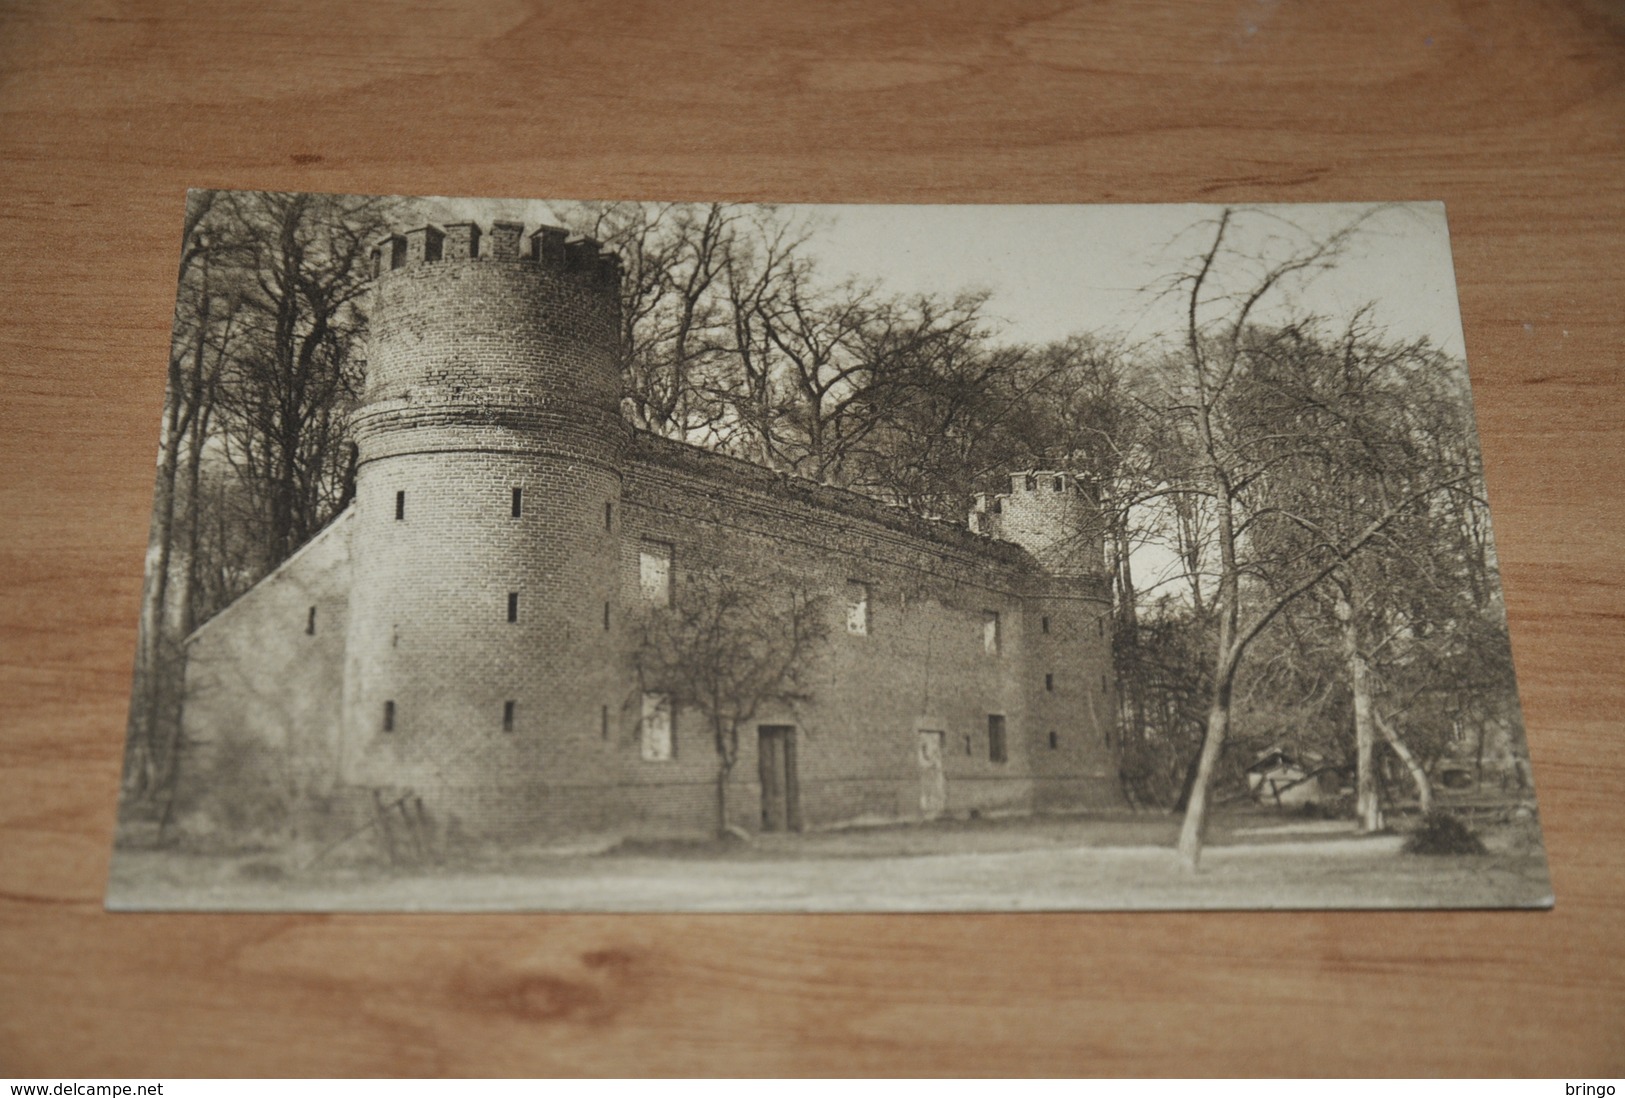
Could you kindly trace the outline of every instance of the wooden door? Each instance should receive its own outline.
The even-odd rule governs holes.
[[[761,792],[762,831],[801,830],[801,825],[795,731],[792,726],[760,726],[759,730],[758,749]]]
[[[947,802],[946,783],[944,768],[945,732],[933,730],[921,730],[918,734],[918,760],[921,784],[920,791],[921,814],[928,819],[936,818],[945,811]]]

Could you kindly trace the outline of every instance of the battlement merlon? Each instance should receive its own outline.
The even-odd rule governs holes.
[[[619,287],[622,272],[620,257],[589,236],[570,240],[568,230],[555,226],[541,226],[526,239],[522,222],[494,221],[487,233],[475,222],[453,222],[441,227],[428,224],[388,236],[374,245],[375,276],[406,267],[438,262],[479,260],[528,262],[549,269],[563,271],[605,287]]]

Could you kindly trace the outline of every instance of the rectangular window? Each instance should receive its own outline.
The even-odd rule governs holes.
[[[1046,673],[1045,678],[1045,687],[1046,691],[1054,691],[1054,675],[1051,673]]]
[[[994,763],[1004,764],[1007,760],[1006,729],[1004,715],[988,715],[988,730],[989,760]]]
[[[983,628],[982,632],[984,652],[989,655],[998,655],[1000,650],[1000,617],[997,611],[983,611]]]
[[[406,494],[404,490],[396,492],[395,509],[395,519],[398,521],[404,520]]]
[[[642,758],[647,761],[665,761],[673,758],[673,708],[668,694],[647,692],[642,695],[641,750]]]
[[[383,732],[393,732],[395,727],[395,702],[392,700],[385,700],[383,707]]]
[[[1058,749],[1058,734],[1054,731],[1050,731],[1048,737],[1049,749],[1053,751]]]
[[[846,586],[847,632],[854,635],[868,635],[870,626],[870,589],[867,584],[855,581],[849,581]]]
[[[516,591],[508,593],[507,610],[507,621],[512,623],[517,621],[519,604],[519,595]]]
[[[1053,481],[1053,490],[1056,492],[1064,492],[1064,478],[1060,476],[1056,476]]]
[[[523,507],[523,489],[520,487],[514,487],[512,491],[511,513],[514,518],[522,517]]]
[[[316,631],[317,606],[311,606],[308,611],[306,627],[305,631],[307,635],[314,635]]]
[[[613,511],[613,502],[606,502],[604,506],[604,525],[606,531],[612,531]]]
[[[1050,621],[1049,617],[1045,616],[1041,618],[1041,632],[1046,635],[1050,633]]]
[[[502,727],[504,732],[512,732],[514,728],[515,709],[516,703],[511,700],[504,702]]]
[[[639,562],[640,590],[644,600],[660,607],[671,606],[673,548],[670,544],[646,541],[641,544]]]

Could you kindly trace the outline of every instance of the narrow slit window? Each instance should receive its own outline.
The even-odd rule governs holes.
[[[401,490],[396,492],[395,507],[395,519],[403,522],[405,515],[406,492]]]
[[[312,605],[308,610],[306,626],[305,631],[307,635],[314,635],[316,631],[317,607]]]
[[[518,621],[519,595],[517,592],[509,592],[507,602],[507,621],[511,623]]]
[[[604,704],[601,708],[601,738],[605,740],[609,740],[609,731],[610,727],[609,718],[609,706]]]
[[[517,518],[522,517],[523,511],[523,489],[519,487],[512,488],[511,503],[511,513],[512,517]]]
[[[386,700],[383,705],[383,732],[393,732],[395,729],[395,702],[392,700]]]
[[[613,502],[606,502],[604,506],[604,526],[606,531],[611,531],[613,522]]]
[[[603,605],[603,630],[608,631],[611,627],[611,604],[607,600]]]
[[[502,726],[504,732],[512,732],[514,728],[516,703],[512,699],[504,702]]]
[[[1041,632],[1046,635],[1050,633],[1050,621],[1049,617],[1045,616],[1041,618]]]
[[[1099,636],[1104,637],[1104,616],[1097,619],[1097,632]]]
[[[1058,749],[1059,738],[1058,733],[1054,731],[1050,731],[1048,737],[1049,749],[1053,751]]]
[[[1053,673],[1046,673],[1045,678],[1045,689],[1052,692],[1054,689],[1054,677]]]

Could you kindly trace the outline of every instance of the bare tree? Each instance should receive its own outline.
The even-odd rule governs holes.
[[[169,767],[165,746],[171,739],[166,712],[178,689],[177,631],[181,636],[191,628],[190,576],[195,558],[196,486],[203,447],[211,426],[220,369],[232,337],[236,301],[221,293],[215,267],[230,250],[213,224],[219,220],[215,192],[195,190],[188,195],[154,497],[126,750],[124,782],[133,798],[140,802],[162,786],[161,776]],[[181,583],[175,584],[177,531],[186,530]],[[182,603],[177,613],[172,595],[178,585]]]
[[[641,621],[641,638],[636,654],[639,675],[647,689],[665,694],[675,706],[703,713],[710,729],[717,760],[716,789],[716,825],[719,838],[728,832],[728,782],[738,758],[741,731],[766,710],[792,707],[812,700],[812,672],[828,632],[828,597],[773,580],[747,581],[717,570],[685,573],[679,580],[670,607],[647,609]]]
[[[1193,870],[1199,862],[1215,775],[1229,735],[1237,674],[1249,646],[1289,604],[1328,579],[1406,513],[1438,491],[1467,477],[1420,483],[1378,499],[1348,524],[1329,524],[1266,501],[1270,484],[1303,475],[1306,461],[1336,466],[1357,452],[1343,427],[1350,423],[1341,407],[1285,399],[1256,368],[1274,353],[1289,355],[1294,330],[1261,327],[1255,313],[1287,283],[1330,266],[1359,226],[1359,221],[1274,263],[1229,251],[1236,214],[1226,209],[1213,225],[1210,245],[1170,284],[1181,300],[1186,319],[1183,344],[1168,360],[1160,411],[1187,442],[1188,467],[1168,471],[1170,483],[1205,498],[1214,518],[1213,663],[1211,704],[1177,847],[1184,863]],[[1311,534],[1286,557],[1254,554],[1269,526],[1291,525]],[[1250,257],[1253,271],[1238,287],[1226,265],[1236,265]]]
[[[571,206],[565,216],[569,227],[615,250],[622,257],[622,362],[624,406],[635,425],[682,441],[703,433],[718,420],[717,409],[703,399],[710,374],[724,367],[729,338],[726,288],[744,208],[729,204],[598,202]]]
[[[868,320],[858,331],[852,348],[858,361],[867,364],[857,378],[867,390],[845,407],[847,443],[833,479],[927,517],[958,521],[968,508],[972,493],[1030,462],[1031,442],[1023,437],[1022,421],[1032,413],[1041,382],[1065,368],[1062,352],[1038,353],[1029,347],[998,342],[996,328],[985,314],[986,294],[974,293],[943,299],[928,296],[902,300],[876,299]]]
[[[335,512],[342,495],[348,456],[348,411],[359,390],[366,319],[359,303],[371,280],[370,247],[386,229],[390,200],[362,197],[254,192],[228,195],[229,225],[241,257],[239,272],[245,329],[222,393],[223,453],[253,501],[265,554],[261,566],[267,572],[317,532]]]

